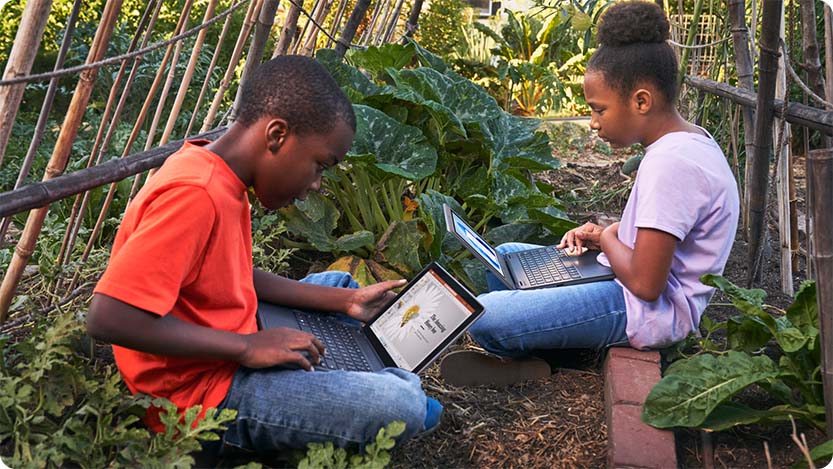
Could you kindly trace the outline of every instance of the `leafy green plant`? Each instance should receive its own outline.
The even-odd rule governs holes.
[[[558,235],[574,225],[562,211],[560,202],[549,194],[553,189],[533,182],[534,172],[558,167],[558,160],[552,157],[546,133],[537,131],[540,121],[510,116],[483,89],[449,69],[441,59],[412,42],[405,45],[389,45],[350,53],[347,64],[339,61],[328,51],[319,51],[317,58],[328,68],[355,105],[358,126],[354,144],[343,163],[325,174],[323,195],[312,195],[306,200],[281,211],[290,233],[305,238],[317,250],[339,254],[351,252],[381,262],[405,274],[419,269],[428,260],[443,257],[442,241],[446,235],[441,210],[424,210],[424,205],[441,196],[453,201],[486,232],[505,224],[517,224],[523,227],[517,240]],[[415,61],[416,67],[405,67]]]
[[[416,36],[420,43],[428,50],[446,58],[461,40],[461,31],[457,25],[464,24],[464,11],[467,5],[461,0],[433,0],[419,18],[419,25]]]
[[[96,468],[118,465],[145,467],[189,467],[195,462],[189,454],[200,449],[199,441],[217,439],[216,432],[223,429],[226,422],[234,419],[236,412],[228,409],[218,413],[208,409],[205,418],[196,421],[201,409],[197,407],[189,408],[182,418],[172,403],[163,399],[152,399],[147,396],[130,396],[119,375],[111,366],[97,366],[75,352],[83,341],[82,322],[73,314],[63,313],[51,318],[37,322],[28,338],[11,345],[7,336],[0,339],[3,352],[0,369],[0,445],[4,452],[2,461],[14,468],[76,466],[84,468]],[[151,405],[164,408],[161,418],[166,432],[153,435],[138,423],[139,417]]]
[[[281,235],[287,231],[286,222],[278,219],[278,214],[268,213],[258,204],[254,204],[253,208],[252,225],[252,254],[254,267],[267,271],[277,273],[286,271],[289,266],[289,258],[296,250],[291,248],[284,248],[280,246]]]
[[[645,402],[642,420],[656,427],[665,428],[676,426],[694,427],[717,431],[744,424],[782,422],[795,417],[823,431],[825,427],[825,414],[820,365],[820,349],[815,282],[806,282],[801,285],[794,302],[784,313],[763,303],[766,295],[764,290],[739,288],[721,276],[706,274],[702,278],[703,283],[718,288],[729,297],[741,314],[721,324],[708,322],[709,335],[725,326],[727,347],[722,351],[711,339],[705,342],[708,346],[696,355],[674,362],[667,370],[664,377],[651,391]],[[732,400],[734,396],[753,385],[763,388],[778,404],[765,409],[756,409]]]
[[[380,469],[386,467],[390,462],[391,458],[389,452],[396,444],[395,438],[402,434],[406,427],[404,422],[394,421],[378,431],[375,442],[366,446],[362,454],[352,454],[344,448],[335,448],[332,442],[320,443],[309,443],[306,455],[298,465],[298,469],[316,469],[320,468],[337,469]]]

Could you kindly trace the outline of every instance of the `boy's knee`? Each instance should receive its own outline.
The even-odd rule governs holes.
[[[384,426],[394,421],[403,421],[406,425],[406,429],[399,441],[412,437],[422,429],[426,413],[426,396],[419,384],[418,378],[404,379],[398,376],[391,376],[386,381],[382,398],[384,405],[374,406],[379,414],[371,418],[379,422]]]

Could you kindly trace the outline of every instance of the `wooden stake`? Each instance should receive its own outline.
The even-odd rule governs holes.
[[[82,72],[71,101],[54,149],[43,178],[45,181],[60,175],[66,166],[77,132],[83,118],[98,71],[97,69],[90,69]],[[48,211],[48,206],[30,211],[23,234],[16,248],[12,260],[0,286],[0,323],[5,322],[11,302],[24,269],[30,259]],[[97,62],[103,58],[110,40],[123,0],[108,0],[87,58],[87,63]]]
[[[50,81],[39,115],[33,136],[22,164],[13,189],[16,189],[23,185],[30,171],[41,143],[57,90],[59,78],[53,77]],[[53,71],[62,69],[75,28],[81,5],[82,0],[75,0],[69,16]],[[11,222],[11,218],[5,217],[0,224],[0,249],[4,246],[5,235]]]
[[[230,25],[231,15],[230,15],[225,18],[223,27],[219,36],[209,65],[206,70],[206,74],[199,94],[195,104],[194,109],[185,133],[186,137],[191,135],[191,131],[195,122],[200,108],[208,88],[212,76],[212,72],[215,67],[226,36]]]
[[[319,32],[319,28],[313,23],[311,28],[300,52],[301,55],[312,56],[316,48],[316,45]],[[333,4],[333,0],[323,0],[321,3],[321,7],[318,12],[314,15],[315,21],[318,25],[323,25],[324,21],[329,13]]]
[[[748,40],[748,30],[746,25],[745,14],[746,9],[745,0],[729,0],[729,14],[732,26],[732,33],[739,88],[745,89],[754,92],[754,68]],[[755,123],[754,110],[751,106],[742,106],[742,112],[744,132],[745,162],[742,210],[741,220],[744,236],[747,232],[748,222],[748,209],[750,196],[749,183],[752,165],[753,143]]]
[[[773,122],[771,131],[776,146],[773,150],[776,158],[776,187],[778,215],[781,286],[782,292],[791,297],[794,293],[792,274],[792,246],[789,204],[789,187],[791,183],[789,179],[792,156],[790,141],[791,141],[791,126],[782,120]],[[775,99],[787,100],[787,79],[784,54],[780,54],[778,60],[778,67],[776,79]],[[785,40],[785,8],[783,2],[781,5],[779,34],[781,42]]]
[[[833,185],[829,183],[833,180],[833,149],[812,150],[808,159],[810,163],[810,171],[807,176],[813,180],[814,191],[813,198],[810,202],[814,231],[811,241],[813,245],[815,270],[817,274],[817,300],[820,328],[820,340],[822,359],[821,374],[826,405],[826,418],[828,438],[833,437],[833,216]]]
[[[777,77],[780,22],[783,1],[779,0],[763,0],[763,9],[762,32],[760,42],[759,77],[759,89],[757,99],[757,105],[752,174],[749,181],[750,187],[749,224],[748,237],[749,241],[748,278],[747,285],[750,286],[761,277],[763,246],[766,233],[765,221],[768,193],[769,163],[772,138],[773,103]]]
[[[333,47],[334,41],[329,37],[335,37],[340,29],[342,21],[349,0],[341,0],[340,4],[330,29],[326,47],[329,48]]]
[[[30,74],[51,9],[52,0],[28,0],[25,5],[23,13],[3,75],[4,80]],[[1,167],[5,152],[27,83],[21,83],[15,85],[0,87],[0,165]]]
[[[229,118],[229,122],[236,120],[236,117],[242,97],[243,85],[248,78],[258,65],[262,63],[263,54],[267,40],[271,32],[278,6],[280,0],[264,0],[260,12],[253,37],[242,73],[235,100]]]
[[[370,4],[370,0],[358,0],[348,20],[336,45],[335,50],[338,57],[343,58],[354,38],[360,22],[365,16]]]
[[[251,32],[255,20],[255,16],[260,10],[260,6],[263,0],[252,0],[247,11],[247,12],[225,74],[215,95],[207,115],[203,121],[202,127],[200,133],[207,132],[212,126],[223,98],[230,84],[234,72],[242,54],[244,46]]]
[[[285,19],[283,28],[277,45],[273,53],[273,57],[286,54],[295,36],[297,29],[297,25],[301,12],[300,7],[293,1]]]

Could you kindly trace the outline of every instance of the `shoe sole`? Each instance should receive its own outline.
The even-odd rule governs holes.
[[[464,350],[453,352],[445,356],[440,364],[440,373],[446,383],[458,386],[468,386],[487,385],[504,386],[529,380],[547,378],[552,374],[550,366],[543,360],[536,358],[508,359],[473,351]]]

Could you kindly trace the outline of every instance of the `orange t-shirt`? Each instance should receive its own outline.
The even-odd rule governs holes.
[[[252,248],[250,212],[245,185],[219,156],[200,146],[208,142],[191,141],[170,157],[141,190],[126,212],[113,245],[110,262],[94,291],[160,316],[171,314],[184,321],[216,329],[245,334],[256,332],[257,301],[253,283]],[[238,363],[206,359],[169,357],[140,352],[113,345],[116,364],[131,392],[166,398],[175,403],[180,410],[201,403],[204,409],[217,406],[226,396]],[[149,412],[145,422],[156,431],[164,430],[156,412]]]

